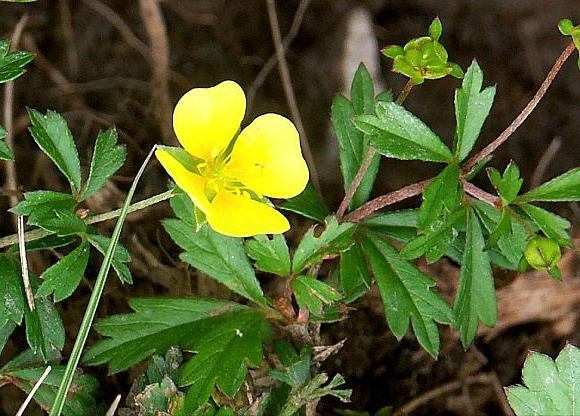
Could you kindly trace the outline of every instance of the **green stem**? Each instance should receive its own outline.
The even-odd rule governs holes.
[[[129,211],[130,203],[136,189],[138,182],[144,171],[156,148],[155,145],[143,163],[135,178],[129,191],[123,206],[118,213],[118,219],[100,269],[76,339],[61,382],[50,412],[50,416],[60,416],[64,407],[68,392],[72,383],[74,375],[89,333],[101,297],[104,289],[108,273],[110,269],[115,248],[119,239],[125,219]]]
[[[169,199],[175,195],[174,190],[169,190],[167,191],[130,205],[127,214],[138,211]],[[86,224],[94,224],[116,218],[120,216],[122,209],[119,209],[89,217],[85,221]],[[41,229],[35,229],[24,234],[24,241],[27,242],[37,240],[55,233]],[[18,243],[18,235],[14,234],[0,238],[0,248],[7,247]]]

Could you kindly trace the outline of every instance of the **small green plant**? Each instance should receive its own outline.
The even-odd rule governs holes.
[[[496,95],[496,87],[484,87],[484,74],[475,59],[464,74],[459,66],[448,61],[448,53],[439,42],[443,25],[435,18],[427,36],[410,40],[404,47],[390,46],[382,52],[394,60],[393,69],[410,80],[395,100],[389,91],[376,92],[369,71],[361,64],[355,74],[349,97],[335,96],[330,115],[338,142],[345,197],[334,214],[308,179],[308,168],[302,157],[298,132],[290,120],[275,114],[262,115],[240,132],[246,104],[243,90],[230,80],[211,88],[194,88],[183,97],[175,110],[175,129],[183,148],[160,146],[155,154],[174,181],[160,194],[131,205],[132,196],[154,148],[137,174],[122,209],[106,213],[87,212],[85,204],[125,162],[127,151],[113,127],[96,136],[92,159],[84,167],[66,120],[56,112],[29,110],[31,137],[69,182],[70,192],[43,190],[30,191],[10,212],[27,218],[28,232],[0,238],[0,277],[0,351],[13,332],[22,325],[30,348],[0,369],[0,386],[11,383],[29,393],[48,363],[55,366],[33,399],[53,416],[99,414],[93,394],[98,387],[93,377],[76,372],[81,359],[84,366],[107,365],[110,373],[119,373],[149,360],[147,371],[135,382],[126,403],[126,415],[313,415],[320,399],[329,395],[347,403],[351,393],[342,375],[323,373],[322,364],[336,349],[321,345],[320,331],[349,315],[349,306],[376,284],[382,298],[387,325],[399,341],[411,330],[422,347],[435,359],[440,351],[439,326],[444,325],[458,330],[464,348],[474,343],[480,323],[491,328],[498,319],[492,267],[505,270],[547,270],[554,278],[563,279],[557,265],[563,248],[572,248],[569,222],[537,204],[580,200],[580,168],[573,169],[527,192],[515,160],[502,171],[491,167],[485,169],[495,196],[478,188],[470,181],[483,170],[493,152],[508,139],[534,109],[572,50],[568,46],[549,74],[547,83],[506,131],[480,152],[473,152]],[[129,252],[118,242],[126,214],[168,200],[175,216],[163,220],[163,228],[181,250],[180,260],[231,289],[235,301],[194,298],[131,298],[127,304],[133,311],[92,322],[111,266],[123,284],[132,284]],[[524,386],[509,388],[508,397],[517,414],[567,414],[579,393],[574,390],[577,350],[569,345],[555,362],[536,353],[529,357],[524,371]],[[455,92],[455,136],[446,141],[402,105],[414,86],[449,75],[463,80]],[[105,255],[70,357],[60,358],[65,342],[64,327],[55,304],[65,301],[77,290],[95,251]],[[369,201],[382,157],[435,163],[439,168],[438,175]],[[446,257],[460,266],[459,284],[452,306],[438,293],[435,280],[414,264],[418,258],[432,263]],[[9,53],[7,41],[0,42],[0,83],[11,81],[23,74],[33,55],[25,52]],[[37,276],[26,272],[24,250],[56,250],[62,257]],[[284,236],[291,224],[269,198],[288,199],[278,205],[283,212],[298,214],[313,223],[294,245]],[[380,211],[388,206],[421,194],[422,204],[415,209]],[[100,234],[93,224],[118,217],[112,237]],[[12,153],[3,140],[7,132],[0,127],[0,158],[11,159]],[[564,20],[559,29],[577,42],[576,27]],[[88,348],[84,347],[91,327],[102,337]],[[281,291],[268,292],[261,281],[278,280]],[[322,263],[330,264],[330,274],[322,274]],[[376,414],[389,414],[387,407]],[[360,414],[341,409],[342,414]]]

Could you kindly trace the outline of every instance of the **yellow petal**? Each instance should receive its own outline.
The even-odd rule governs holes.
[[[181,97],[174,110],[173,119],[174,130],[182,146],[192,155],[205,160],[215,157],[226,148],[238,130],[245,114],[246,106],[246,100],[244,92],[240,86],[234,81],[225,81],[211,88],[194,88]]]
[[[211,204],[211,209],[207,217],[209,225],[216,231],[222,234],[235,237],[247,237],[262,234],[279,234],[287,231],[290,227],[288,220],[279,212],[273,208],[263,203],[258,202],[244,195],[237,195],[227,191],[222,190],[216,195]]]
[[[276,114],[266,114],[257,118],[240,133],[232,151],[231,159],[227,166],[226,175],[231,175],[248,187],[259,194],[275,198],[290,198],[299,194],[304,190],[309,178],[309,171],[301,152],[299,135],[293,123],[283,116]]]
[[[205,213],[207,213],[210,207],[210,203],[205,195],[205,191],[206,179],[201,176],[191,172],[184,167],[181,163],[166,151],[159,149],[155,152],[157,158],[165,169],[175,182],[191,199],[196,206]]]

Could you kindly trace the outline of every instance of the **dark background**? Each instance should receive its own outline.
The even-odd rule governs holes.
[[[141,161],[153,144],[171,140],[168,113],[181,94],[194,86],[209,86],[230,78],[255,93],[245,122],[268,110],[290,116],[276,66],[261,84],[255,79],[274,51],[264,0],[171,0],[159,2],[167,30],[169,69],[164,67],[159,49],[150,52],[151,41],[137,1],[43,0],[29,5],[0,4],[0,38],[8,38],[24,12],[29,16],[20,47],[40,54],[15,85],[15,148],[19,190],[65,190],[67,185],[45,156],[38,151],[26,129],[25,107],[62,112],[73,130],[82,160],[87,164],[97,131],[115,123],[130,151],[126,164],[104,190],[89,201],[88,208],[101,213],[118,207]],[[334,208],[343,197],[336,145],[329,123],[331,99],[353,75],[342,69],[356,65],[346,46],[354,41],[350,33],[365,30],[364,20],[368,19],[368,45],[402,44],[408,39],[425,34],[432,19],[438,15],[445,26],[442,40],[452,59],[465,69],[475,56],[485,73],[485,85],[497,84],[496,101],[478,146],[486,145],[505,128],[529,100],[568,41],[557,32],[556,24],[562,17],[580,18],[575,0],[456,0],[378,1],[312,0],[287,55],[296,96],[318,167],[324,196]],[[496,274],[500,300],[500,331],[490,332],[471,349],[463,352],[455,333],[442,329],[442,356],[436,363],[418,348],[412,335],[398,344],[385,326],[378,295],[374,292],[358,304],[349,321],[322,329],[328,343],[348,337],[345,349],[326,363],[328,372],[342,371],[354,391],[352,409],[373,411],[387,405],[398,407],[414,397],[446,383],[459,381],[464,387],[440,395],[413,413],[419,415],[503,414],[498,386],[516,382],[528,347],[554,355],[567,339],[578,341],[576,320],[580,293],[573,252],[565,257],[563,268],[568,280],[559,287],[542,274],[524,277],[506,273]],[[518,163],[528,186],[534,173],[548,179],[578,164],[580,121],[580,77],[573,54],[539,108],[498,152],[491,165],[503,168],[511,158]],[[159,219],[170,214],[167,204],[130,216],[122,240],[132,253],[135,286],[123,287],[110,278],[99,316],[125,311],[128,296],[162,294],[228,297],[228,291],[204,276],[193,276],[178,262],[177,251],[162,230]],[[450,78],[426,83],[413,91],[405,104],[450,144],[454,131],[453,92],[461,82]],[[378,195],[432,175],[438,167],[420,163],[385,160],[374,193]],[[69,339],[73,340],[89,295],[87,285],[60,306]],[[364,59],[381,65],[377,82],[398,93],[405,80],[390,71],[390,62],[371,49]],[[167,177],[156,164],[141,182],[138,199],[164,191]],[[95,371],[102,377],[104,400],[128,391],[130,374],[106,378],[103,368]],[[443,294],[452,296],[458,270],[444,262],[428,270],[438,279]],[[299,4],[296,0],[277,1],[282,36],[287,34]],[[11,389],[0,390],[0,409],[13,414],[22,396]],[[539,160],[554,139],[562,144],[544,172],[536,172]],[[54,255],[32,255],[32,271],[41,272],[54,260]],[[20,332],[7,346],[2,362],[26,345]],[[578,206],[561,204],[555,209],[578,225]],[[1,215],[0,230],[3,235],[14,233],[11,216]],[[92,280],[101,259],[92,258],[87,279]],[[309,225],[294,217],[294,237]],[[470,384],[481,373],[500,381]],[[333,402],[322,403],[320,414],[332,414]],[[0,209],[9,209],[9,199],[0,194]],[[490,190],[484,174],[474,182]],[[353,24],[355,13],[364,18]],[[1,170],[0,185],[5,181]]]

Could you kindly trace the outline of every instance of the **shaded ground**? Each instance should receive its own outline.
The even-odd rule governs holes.
[[[66,114],[85,161],[97,130],[113,123],[120,129],[122,140],[129,144],[129,161],[106,190],[90,200],[90,209],[105,211],[118,207],[144,154],[155,143],[161,142],[169,127],[167,111],[184,91],[194,85],[210,85],[228,77],[256,90],[247,119],[269,110],[289,115],[276,68],[260,86],[254,80],[274,50],[263,0],[173,0],[160,3],[168,29],[170,71],[164,72],[159,44],[152,60],[149,50],[150,39],[136,2],[104,2],[110,10],[97,0],[50,0],[31,5],[0,5],[0,37],[7,38],[23,13],[29,13],[22,47],[40,52],[29,72],[16,85],[16,155],[20,190],[45,189],[64,190],[66,185],[45,158],[36,151],[26,129],[25,105],[42,110],[49,108]],[[555,29],[560,17],[576,17],[577,6],[568,0],[410,1],[382,1],[314,0],[306,11],[304,21],[287,54],[295,91],[319,168],[325,196],[335,207],[342,197],[334,139],[328,130],[329,105],[335,92],[344,89],[341,72],[346,25],[354,8],[362,7],[370,13],[379,45],[399,43],[424,33],[433,16],[440,15],[444,25],[443,41],[454,60],[465,68],[475,56],[486,73],[486,83],[498,85],[496,104],[481,136],[486,143],[497,135],[523,107],[566,42]],[[349,337],[344,349],[328,363],[328,371],[342,371],[354,391],[352,408],[374,410],[387,405],[399,406],[427,391],[450,382],[470,380],[482,374],[497,377],[502,386],[517,380],[527,347],[554,355],[568,339],[579,343],[576,319],[580,297],[576,281],[579,272],[571,255],[564,270],[571,282],[560,302],[557,289],[551,299],[537,299],[533,295],[548,290],[543,284],[547,276],[540,276],[528,286],[530,305],[546,305],[526,314],[526,298],[519,300],[521,317],[513,320],[514,312],[506,313],[504,332],[479,339],[475,347],[464,353],[454,333],[443,331],[441,360],[435,362],[419,349],[412,336],[398,343],[387,329],[377,293],[362,300],[349,320],[324,331],[328,343]],[[167,206],[163,205],[131,217],[122,239],[133,255],[134,287],[121,287],[113,278],[109,282],[99,316],[125,311],[128,296],[162,294],[228,297],[228,291],[206,278],[191,279],[177,260],[177,250],[162,231],[159,220],[170,213]],[[528,184],[546,147],[558,136],[563,144],[543,174],[547,179],[578,164],[580,121],[580,73],[572,62],[568,63],[539,109],[499,152],[492,164],[501,168],[510,158],[517,161]],[[491,381],[445,392],[412,413],[419,415],[501,414],[501,403]],[[406,105],[450,141],[454,132],[453,89],[459,84],[454,79],[430,82],[412,92]],[[424,164],[388,161],[375,191],[377,195],[432,175],[434,167]],[[74,338],[89,292],[86,286],[60,306],[71,342]],[[166,178],[157,165],[145,175],[138,198],[164,190]],[[98,369],[109,398],[128,390],[128,375],[106,378],[103,369]],[[453,293],[456,269],[445,264],[429,270],[438,277],[443,292]],[[282,32],[287,33],[299,1],[278,1]],[[402,78],[389,72],[389,63],[381,59],[385,85],[397,92],[403,84]],[[497,275],[497,287],[510,297],[516,275]],[[1,390],[0,410],[14,413],[13,391]],[[3,361],[25,345],[24,334],[18,334],[5,350]],[[560,213],[578,224],[578,207],[561,205]],[[31,258],[33,270],[43,270],[52,259],[36,255]],[[3,215],[0,225],[2,235],[14,232],[10,218]],[[168,100],[159,97],[159,76],[167,81]],[[330,414],[334,402],[322,404],[320,414]],[[8,209],[8,199],[0,196],[0,209]],[[96,271],[99,259],[91,259],[90,271]],[[296,231],[307,225],[295,219]],[[479,185],[488,189],[485,179]]]

